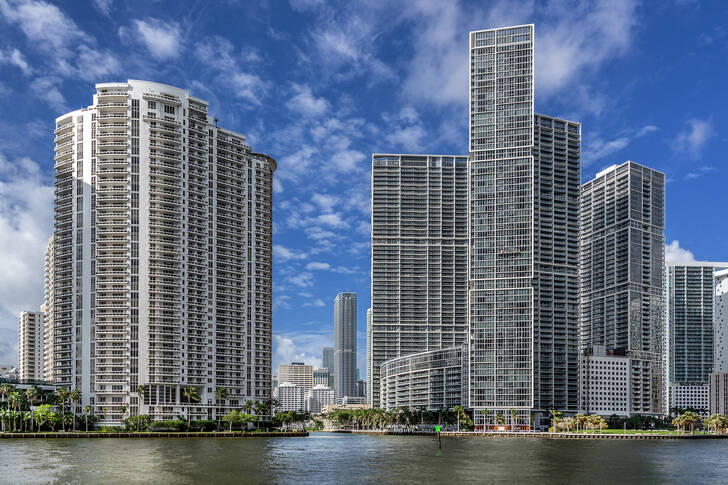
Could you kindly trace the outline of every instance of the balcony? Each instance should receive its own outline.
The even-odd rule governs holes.
[[[179,97],[164,93],[160,93],[146,92],[142,95],[144,99],[149,99],[158,100],[168,104],[176,106],[180,106],[181,104]]]

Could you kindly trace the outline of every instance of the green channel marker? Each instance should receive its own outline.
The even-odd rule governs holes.
[[[438,432],[439,434],[440,430],[440,426],[436,426],[435,428],[436,432]]]

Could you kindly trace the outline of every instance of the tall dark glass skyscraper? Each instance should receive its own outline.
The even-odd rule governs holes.
[[[334,380],[337,400],[346,396],[357,396],[357,386],[356,364],[357,354],[356,347],[357,313],[357,293],[342,292],[335,297],[334,308]]]

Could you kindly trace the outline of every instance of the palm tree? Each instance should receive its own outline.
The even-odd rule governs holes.
[[[515,430],[515,422],[518,417],[518,415],[517,411],[513,408],[510,409],[511,421],[511,426],[513,433]]]
[[[482,414],[483,420],[483,429],[485,430],[486,421],[487,421],[490,410],[486,408],[479,410],[480,414]]]
[[[63,387],[61,387],[56,391],[56,395],[57,395],[60,402],[61,408],[61,416],[65,416],[65,404],[68,399],[70,394],[69,390]]]
[[[216,404],[218,405],[218,409],[216,411],[216,417],[220,415],[219,410],[220,405],[223,400],[227,399],[228,395],[228,392],[226,388],[222,387],[217,387],[215,391],[216,399]]]
[[[139,386],[138,384],[136,391],[139,397],[139,404],[140,406],[143,402],[146,394],[146,386],[142,384],[140,384]]]
[[[498,411],[496,417],[495,422],[496,420],[496,424],[500,425],[504,425],[505,423],[505,419],[503,414],[502,411]]]
[[[15,386],[12,385],[8,383],[3,383],[0,387],[0,396],[1,394],[4,402],[10,394],[15,391]]]
[[[197,402],[199,401],[199,396],[198,392],[196,388],[192,386],[188,386],[183,389],[183,395],[186,399],[188,403]],[[188,431],[190,430],[191,424],[191,406],[188,406],[187,415],[188,413]]]
[[[19,416],[18,412],[22,399],[20,392],[14,391],[9,395],[8,400],[9,405],[13,408],[13,431],[16,431],[19,423],[16,423],[16,421]]]
[[[85,424],[86,432],[88,432],[88,416],[92,408],[90,405],[86,405],[84,408],[85,418]]]
[[[561,419],[563,415],[563,413],[554,409],[553,409],[549,411],[552,417],[552,427],[554,432],[558,431],[557,430],[558,424]]]
[[[7,409],[3,408],[4,409],[0,409],[0,420],[2,423],[2,431],[5,432],[6,430],[6,424],[9,418],[9,412]]]
[[[463,407],[459,405],[454,407],[454,411],[456,415],[457,423],[457,430],[459,433],[460,429],[460,420],[461,416],[465,415],[465,411],[464,411]]]
[[[22,419],[24,423],[23,430],[23,431],[27,431],[28,426],[30,425],[31,432],[32,430],[32,413],[27,411],[22,413]]]
[[[250,414],[255,404],[254,401],[250,400],[247,400],[243,406],[242,408],[246,413]]]
[[[235,410],[230,410],[223,418],[223,420],[227,421],[229,424],[229,431],[232,432],[232,428],[233,424],[239,422],[239,412]]]
[[[76,389],[75,389],[71,391],[70,390],[69,396],[70,402],[71,400],[72,405],[81,401],[81,397],[82,397],[80,390]],[[76,415],[75,410],[76,412],[75,406],[72,410],[73,418],[73,428],[75,431],[76,427]]]

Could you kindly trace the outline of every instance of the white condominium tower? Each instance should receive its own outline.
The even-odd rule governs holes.
[[[376,407],[384,406],[380,393],[381,366],[387,361],[417,353],[460,346],[467,341],[467,255],[468,233],[467,207],[468,195],[468,161],[466,156],[442,155],[427,155],[375,154],[372,158],[372,205],[371,320],[368,324],[368,356],[367,375],[369,390],[366,400]],[[427,394],[428,390],[422,387],[422,393]]]
[[[279,383],[291,383],[299,386],[303,388],[305,392],[309,391],[314,385],[314,369],[312,365],[307,365],[301,362],[294,362],[290,364],[280,364],[278,367],[278,379]]]
[[[582,370],[582,399],[584,412],[598,412],[589,407],[599,403],[592,397],[604,389],[627,396],[627,405],[622,414],[661,414],[663,410],[663,358],[665,309],[664,282],[664,235],[665,177],[662,173],[629,161],[618,166],[614,165],[598,173],[596,178],[582,185],[580,206],[580,348],[584,355]],[[599,355],[602,360],[605,355],[615,361],[623,358],[627,366],[628,378],[621,387],[607,373],[595,374],[589,357]]]
[[[53,322],[54,312],[53,308],[54,294],[54,236],[50,236],[45,254],[44,275],[44,301],[41,307],[41,311],[44,317],[43,326],[43,371],[41,379],[47,381],[53,382],[53,371],[54,361]]]
[[[340,399],[346,396],[350,397],[357,396],[357,363],[357,293],[343,292],[336,295],[334,303],[334,377],[336,397]]]
[[[43,334],[44,322],[43,313],[39,312],[30,312],[24,311],[19,315],[18,338],[18,376],[20,380],[30,381],[43,379]]]
[[[578,225],[580,170],[580,124],[534,113],[534,25],[523,25],[470,33],[470,69],[469,296],[470,347],[469,352],[469,406],[475,410],[476,424],[483,424],[483,416],[477,409],[488,409],[493,414],[516,409],[521,424],[529,424],[531,415],[536,428],[548,425],[550,408],[572,413],[578,409]]]
[[[55,203],[53,333],[54,382],[82,390],[82,405],[90,404],[103,424],[120,423],[124,405],[130,414],[148,414],[154,419],[170,419],[189,412],[194,418],[212,418],[216,412],[239,407],[246,399],[261,401],[271,397],[271,279],[273,158],[252,152],[243,135],[221,128],[207,115],[208,103],[179,88],[151,82],[132,80],[126,82],[97,84],[92,105],[56,118],[55,141],[56,198]],[[191,385],[199,392],[199,402],[186,403],[182,390]],[[223,405],[216,402],[216,388],[225,388],[229,394]]]
[[[714,367],[713,372],[728,373],[728,269],[716,271],[715,276],[714,337]]]

